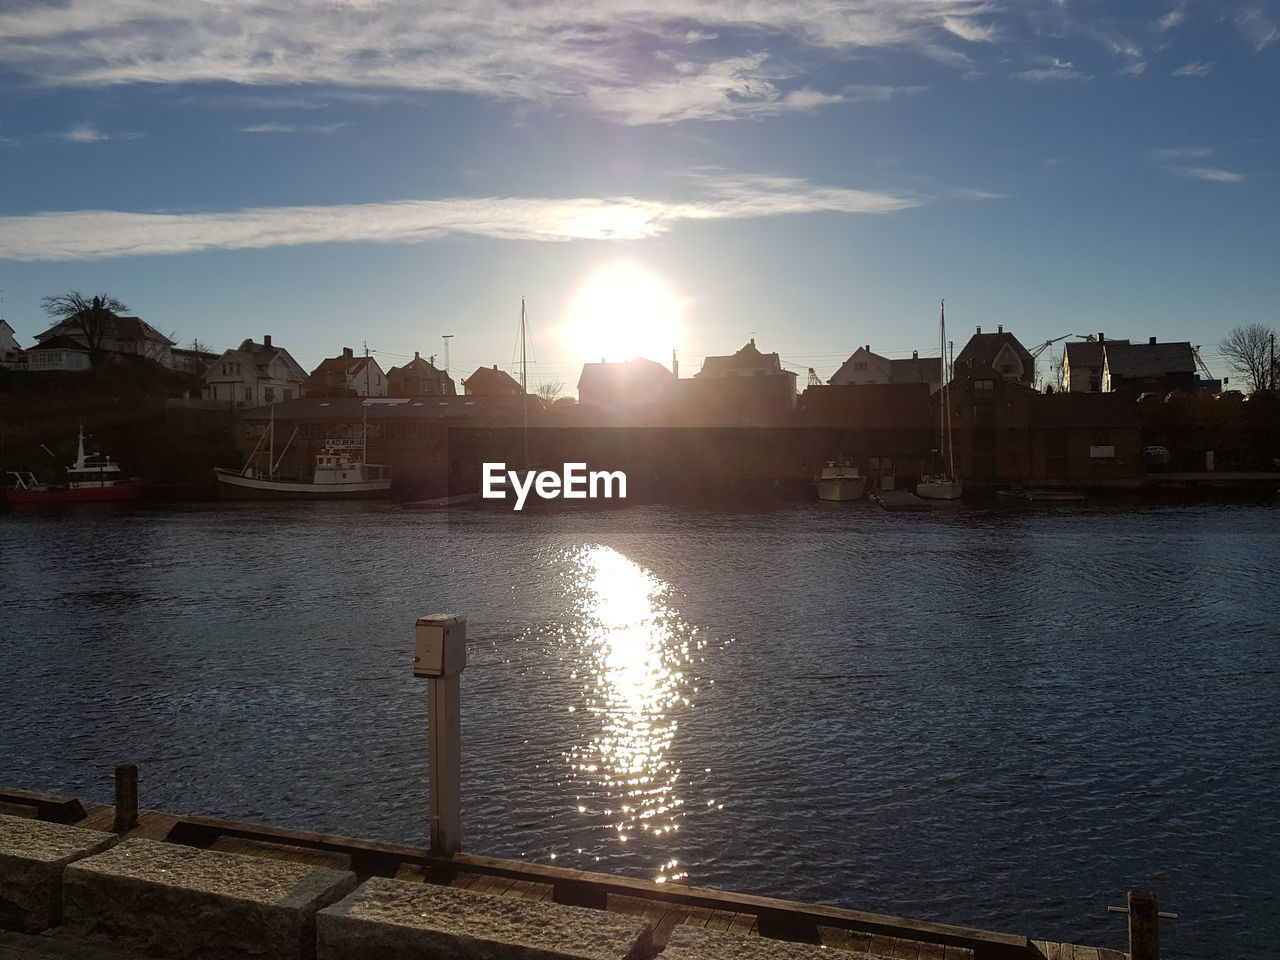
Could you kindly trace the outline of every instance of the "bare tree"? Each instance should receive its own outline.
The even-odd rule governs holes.
[[[127,306],[112,296],[105,294],[99,294],[89,298],[73,290],[63,294],[42,297],[43,310],[50,316],[58,319],[82,333],[90,353],[98,353],[109,322],[113,314],[128,310]]]
[[[1275,331],[1259,323],[1234,327],[1218,345],[1219,352],[1233,372],[1243,377],[1250,393],[1269,388],[1271,384],[1271,359]]]
[[[543,400],[549,403],[557,399],[562,394],[564,387],[563,383],[559,381],[545,382],[540,383],[537,389],[537,395]]]

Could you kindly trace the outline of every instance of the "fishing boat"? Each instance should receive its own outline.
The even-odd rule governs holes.
[[[957,500],[963,495],[963,484],[955,473],[949,398],[950,373],[947,369],[946,356],[947,347],[945,329],[945,301],[942,301],[940,309],[940,331],[942,382],[940,394],[939,447],[941,466],[944,472],[933,475],[922,476],[916,487],[916,493],[920,498],[936,500]]]
[[[98,452],[86,453],[84,432],[82,424],[79,433],[76,461],[66,468],[67,478],[65,482],[47,483],[39,481],[32,472],[10,471],[16,482],[5,490],[5,500],[12,504],[35,503],[71,503],[129,501],[137,499],[144,483],[137,478],[125,477],[118,463]]]
[[[273,408],[268,427],[241,469],[215,468],[219,496],[229,499],[253,500],[296,499],[354,499],[378,497],[388,495],[392,480],[389,465],[365,463],[367,425],[359,439],[328,439],[322,452],[316,454],[313,475],[309,478],[281,475],[279,466],[297,434],[296,427],[277,458],[275,454],[275,422]],[[266,444],[266,469],[256,466]]]
[[[815,482],[819,499],[826,501],[850,501],[862,499],[865,489],[865,479],[856,467],[846,459],[838,458],[827,462]]]

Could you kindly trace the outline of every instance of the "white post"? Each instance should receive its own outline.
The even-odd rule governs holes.
[[[432,852],[452,854],[461,851],[460,734],[460,674],[465,665],[466,617],[449,614],[439,614],[418,618],[415,628],[414,675],[428,677],[430,774],[430,848]]]

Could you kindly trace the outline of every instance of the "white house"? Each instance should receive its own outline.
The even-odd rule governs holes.
[[[97,346],[104,353],[144,357],[166,366],[172,366],[171,349],[175,342],[136,316],[121,316],[101,307],[100,315],[86,310],[86,314],[98,318],[94,321]],[[42,345],[54,338],[65,337],[75,341],[86,349],[90,347],[90,340],[78,319],[79,314],[65,319],[39,334],[34,338]]]
[[[367,356],[355,356],[352,348],[346,347],[340,356],[325,359],[307,378],[305,388],[308,396],[350,396],[375,397],[388,395],[388,384],[386,376],[375,359]]]
[[[26,351],[26,368],[32,372],[65,371],[84,371],[91,369],[91,358],[89,349],[73,338],[64,336],[56,336],[47,338]]]
[[[18,343],[13,329],[6,320],[0,318],[0,367],[12,367],[22,365],[25,361],[22,349]]]
[[[226,351],[209,365],[204,375],[203,398],[225,402],[237,406],[255,407],[300,398],[306,373],[287,351],[272,344],[268,334],[260,344],[246,338],[238,348]]]

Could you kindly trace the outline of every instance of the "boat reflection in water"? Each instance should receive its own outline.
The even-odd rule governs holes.
[[[689,705],[685,669],[702,644],[668,601],[669,585],[616,550],[603,546],[588,546],[575,551],[569,558],[570,591],[576,617],[573,633],[582,647],[579,656],[585,708],[598,723],[598,732],[566,755],[578,787],[579,813],[614,832],[618,842],[640,841],[664,858],[655,877],[659,882],[681,879],[686,875],[672,854],[674,835],[679,829],[684,801],[679,794],[680,770],[671,756],[677,725],[676,712]]]

